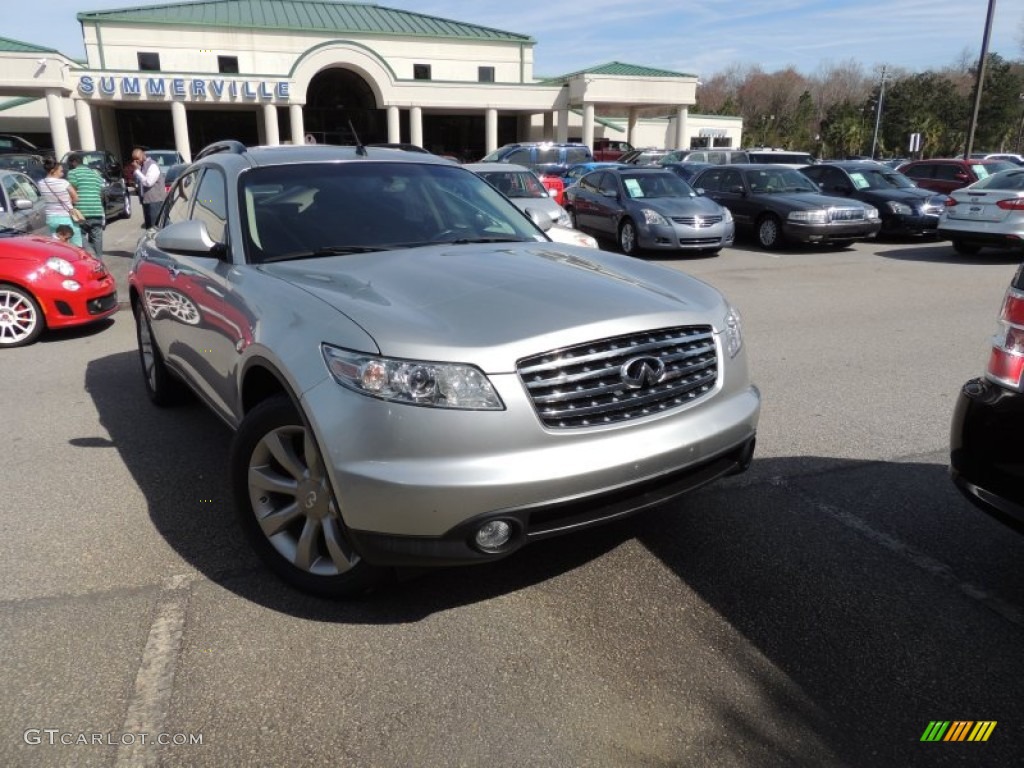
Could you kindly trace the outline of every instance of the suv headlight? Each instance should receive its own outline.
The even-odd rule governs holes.
[[[900,202],[894,201],[887,201],[886,205],[892,214],[899,215],[912,215],[914,212],[910,206]]]
[[[669,226],[669,222],[661,214],[654,210],[645,208],[641,210],[645,223],[649,225],[654,225]]]
[[[817,210],[803,210],[793,211],[788,214],[788,220],[796,222],[811,224],[828,224],[828,211],[821,209]]]
[[[444,408],[479,410],[503,410],[504,406],[485,374],[472,365],[397,359],[350,351],[323,343],[322,352],[329,371],[339,384],[356,392],[387,401]]]
[[[725,319],[723,330],[723,345],[729,357],[734,358],[739,352],[742,347],[742,327],[740,314],[735,307],[729,306]]]

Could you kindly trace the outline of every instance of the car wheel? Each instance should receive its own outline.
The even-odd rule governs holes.
[[[776,216],[772,214],[765,214],[757,221],[757,231],[759,244],[765,249],[770,250],[777,248],[781,245],[782,239],[782,234],[780,222]]]
[[[236,508],[241,527],[261,558],[284,580],[306,591],[330,597],[348,596],[364,592],[379,581],[385,571],[364,562],[352,547],[316,440],[288,397],[280,395],[261,402],[245,416],[236,434],[231,457],[231,469]]]
[[[632,256],[638,252],[636,225],[629,219],[624,219],[620,226],[619,233],[619,246],[624,254]]]
[[[120,218],[125,219],[130,219],[132,211],[131,194],[126,190],[123,200],[124,201],[123,208],[123,212]]]
[[[956,253],[960,255],[967,256],[975,255],[980,251],[981,247],[975,244],[968,243],[962,240],[953,240],[952,245]]]
[[[143,378],[148,397],[156,405],[163,407],[178,404],[183,400],[184,386],[167,368],[157,344],[153,337],[151,325],[141,299],[136,305],[135,312],[137,343]]]
[[[570,225],[572,229],[579,230],[578,222],[574,208],[568,207],[566,210],[570,221]]]
[[[10,284],[0,284],[0,347],[18,347],[33,343],[42,333],[45,328],[45,322],[40,306],[30,293]]]

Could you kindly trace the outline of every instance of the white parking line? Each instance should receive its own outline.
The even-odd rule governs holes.
[[[195,577],[191,575],[177,575],[164,580],[164,589],[159,599],[135,683],[135,687],[120,733],[146,733],[155,735],[164,731],[167,709],[173,690],[173,682],[185,624],[187,606],[190,596],[190,586]],[[153,740],[142,741],[133,739],[131,744],[120,744],[115,764],[116,768],[136,768],[157,765],[159,761],[158,744]]]

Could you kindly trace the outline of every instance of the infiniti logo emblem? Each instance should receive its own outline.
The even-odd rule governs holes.
[[[660,359],[653,356],[642,356],[630,359],[623,364],[620,369],[620,375],[623,382],[629,388],[636,389],[645,386],[654,386],[665,378],[665,363]]]

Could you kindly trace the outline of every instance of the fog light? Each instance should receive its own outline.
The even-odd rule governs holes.
[[[475,536],[475,543],[482,550],[486,552],[497,552],[508,543],[512,534],[512,528],[507,522],[500,520],[493,520],[482,525],[478,530]]]

